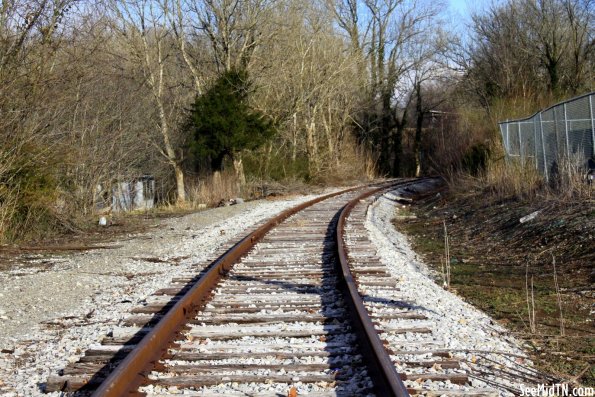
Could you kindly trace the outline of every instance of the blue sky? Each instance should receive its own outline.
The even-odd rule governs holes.
[[[464,17],[468,16],[468,0],[449,0],[449,5],[451,9],[451,11],[460,13]]]
[[[471,14],[476,13],[480,14],[484,12],[492,6],[504,3],[506,0],[448,0],[448,6],[447,15],[452,27],[464,37],[468,36],[470,21]]]
[[[459,34],[461,38],[465,38],[469,35],[468,27],[470,20],[470,16],[473,10],[477,10],[477,3],[483,2],[487,3],[492,0],[448,0],[448,8],[445,15],[451,28]]]
[[[473,11],[481,11],[487,9],[494,4],[501,4],[505,1],[501,0],[448,0],[449,7],[449,11],[453,13],[457,13],[467,19]]]

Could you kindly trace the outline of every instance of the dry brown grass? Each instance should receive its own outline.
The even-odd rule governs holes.
[[[475,191],[482,191],[489,194],[488,198],[499,200],[506,199],[514,199],[529,202],[537,200],[568,200],[573,201],[592,200],[595,196],[595,185],[587,183],[581,159],[577,158],[559,160],[559,172],[555,175],[550,175],[549,181],[538,171],[533,162],[522,162],[515,159],[506,160],[502,158],[490,161],[485,171],[476,178],[464,173],[453,174],[448,177],[450,189],[458,195],[464,196]]]
[[[302,180],[290,179],[283,181],[283,183],[272,181],[249,178],[246,184],[240,186],[237,178],[235,174],[232,170],[227,170],[220,173],[215,173],[205,177],[188,180],[186,188],[187,196],[187,200],[182,209],[200,209],[215,206],[222,200],[226,201],[240,197],[244,199],[255,199],[273,196],[285,196],[292,193],[298,193],[305,194],[311,191],[312,187],[305,184]],[[172,204],[172,210],[174,211],[180,204]]]
[[[536,197],[539,192],[543,190],[544,186],[544,179],[538,172],[532,164],[525,163],[513,160],[507,161],[501,160],[490,162],[484,174],[480,179],[482,183],[492,195],[500,199],[514,197],[519,199],[528,200]]]
[[[515,160],[491,162],[481,180],[481,184],[496,197],[500,199],[509,198],[531,201],[537,199],[544,200],[592,200],[595,196],[595,185],[587,183],[581,160],[577,158],[569,159],[562,158],[558,162],[560,166],[557,174],[549,176],[549,181],[535,169],[535,164]]]
[[[187,202],[185,206],[195,209],[201,208],[205,206],[212,206],[216,205],[222,200],[228,200],[241,196],[241,190],[234,172],[232,171],[224,171],[219,173],[214,173],[208,176],[188,181],[186,188],[187,194]]]
[[[9,231],[14,225],[14,217],[17,207],[16,196],[12,192],[8,191],[1,193],[2,200],[0,203],[0,244],[6,243],[9,238]],[[3,186],[0,186],[0,189],[3,189]]]
[[[313,178],[316,183],[327,186],[347,185],[357,183],[371,181],[377,178],[377,161],[369,151],[362,147],[357,147],[354,145],[346,144],[343,145],[339,162],[334,164],[329,164],[325,167]]]
[[[554,176],[552,183],[553,188],[549,190],[551,195],[556,198],[565,199],[584,199],[591,200],[595,198],[595,185],[587,183],[585,172],[583,167],[584,161],[580,155],[575,155],[568,158],[562,158],[557,162],[560,164],[558,175]]]

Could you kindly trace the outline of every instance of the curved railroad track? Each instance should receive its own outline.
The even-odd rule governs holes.
[[[214,261],[199,276],[175,280],[171,287],[159,291],[126,322],[127,326],[105,339],[101,349],[91,349],[76,363],[69,365],[60,375],[48,379],[46,391],[77,391],[100,396],[119,396],[139,394],[159,396],[181,393],[199,396],[294,396],[298,395],[323,396],[406,396],[410,394],[441,395],[444,384],[467,384],[471,377],[447,351],[403,339],[404,334],[414,340],[432,331],[430,326],[420,324],[425,318],[414,306],[398,300],[399,282],[380,263],[364,228],[365,215],[374,195],[387,189],[417,183],[413,180],[402,180],[388,184],[356,188],[321,197],[284,212],[259,227]],[[462,390],[450,395],[498,396],[496,388],[470,392]]]

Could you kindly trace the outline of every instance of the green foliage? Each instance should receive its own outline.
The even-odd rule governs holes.
[[[481,143],[472,146],[467,150],[463,157],[462,162],[464,169],[472,175],[476,176],[485,170],[490,156],[490,149],[486,144]]]
[[[295,160],[292,160],[291,153],[282,150],[278,152],[268,154],[262,153],[262,149],[246,154],[243,158],[245,171],[247,176],[251,176],[261,180],[270,180],[280,182],[288,180],[297,180],[309,182],[311,179],[307,155],[303,154],[298,155]]]
[[[210,161],[213,170],[221,170],[225,157],[234,158],[241,150],[253,150],[259,147],[276,132],[273,123],[260,113],[250,108],[247,101],[251,88],[247,73],[243,71],[231,71],[225,73],[217,79],[211,88],[203,95],[196,98],[185,126],[185,130],[189,132],[190,140],[189,146],[195,169],[201,162]]]
[[[0,175],[0,240],[11,241],[26,237],[35,237],[49,230],[62,226],[56,216],[56,204],[58,196],[58,184],[50,168],[44,162],[38,148],[34,147],[23,147],[17,161],[3,163]]]

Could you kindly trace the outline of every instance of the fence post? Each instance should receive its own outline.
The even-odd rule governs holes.
[[[510,159],[510,147],[509,128],[509,123],[507,119],[506,126],[506,162],[509,163]]]
[[[538,155],[537,136],[538,138],[537,131],[537,122],[536,118],[533,118],[534,134],[534,154],[535,166],[538,171],[539,169],[537,157]]]
[[[542,149],[543,153],[544,169],[544,174],[547,182],[549,182],[549,176],[546,157],[545,142],[544,140],[543,127],[542,115],[540,111],[539,116],[539,120],[541,135]]]
[[[517,122],[517,126],[519,145],[519,155],[521,160],[521,164],[525,163],[524,162],[523,149],[522,141],[521,126],[521,122]]]
[[[569,139],[568,125],[567,108],[567,104],[566,101],[563,105],[564,114],[565,134],[566,139],[567,157],[567,161],[570,162],[570,158],[571,158],[570,154]]]
[[[555,108],[552,108],[554,123],[553,124],[554,128],[555,140],[556,147],[555,145],[555,157],[552,161],[557,163],[560,157],[560,148],[558,122],[557,107],[553,107]]]
[[[591,120],[592,134],[591,139],[592,137],[592,154],[595,158],[595,119],[593,111],[593,95],[589,95],[589,108]]]

